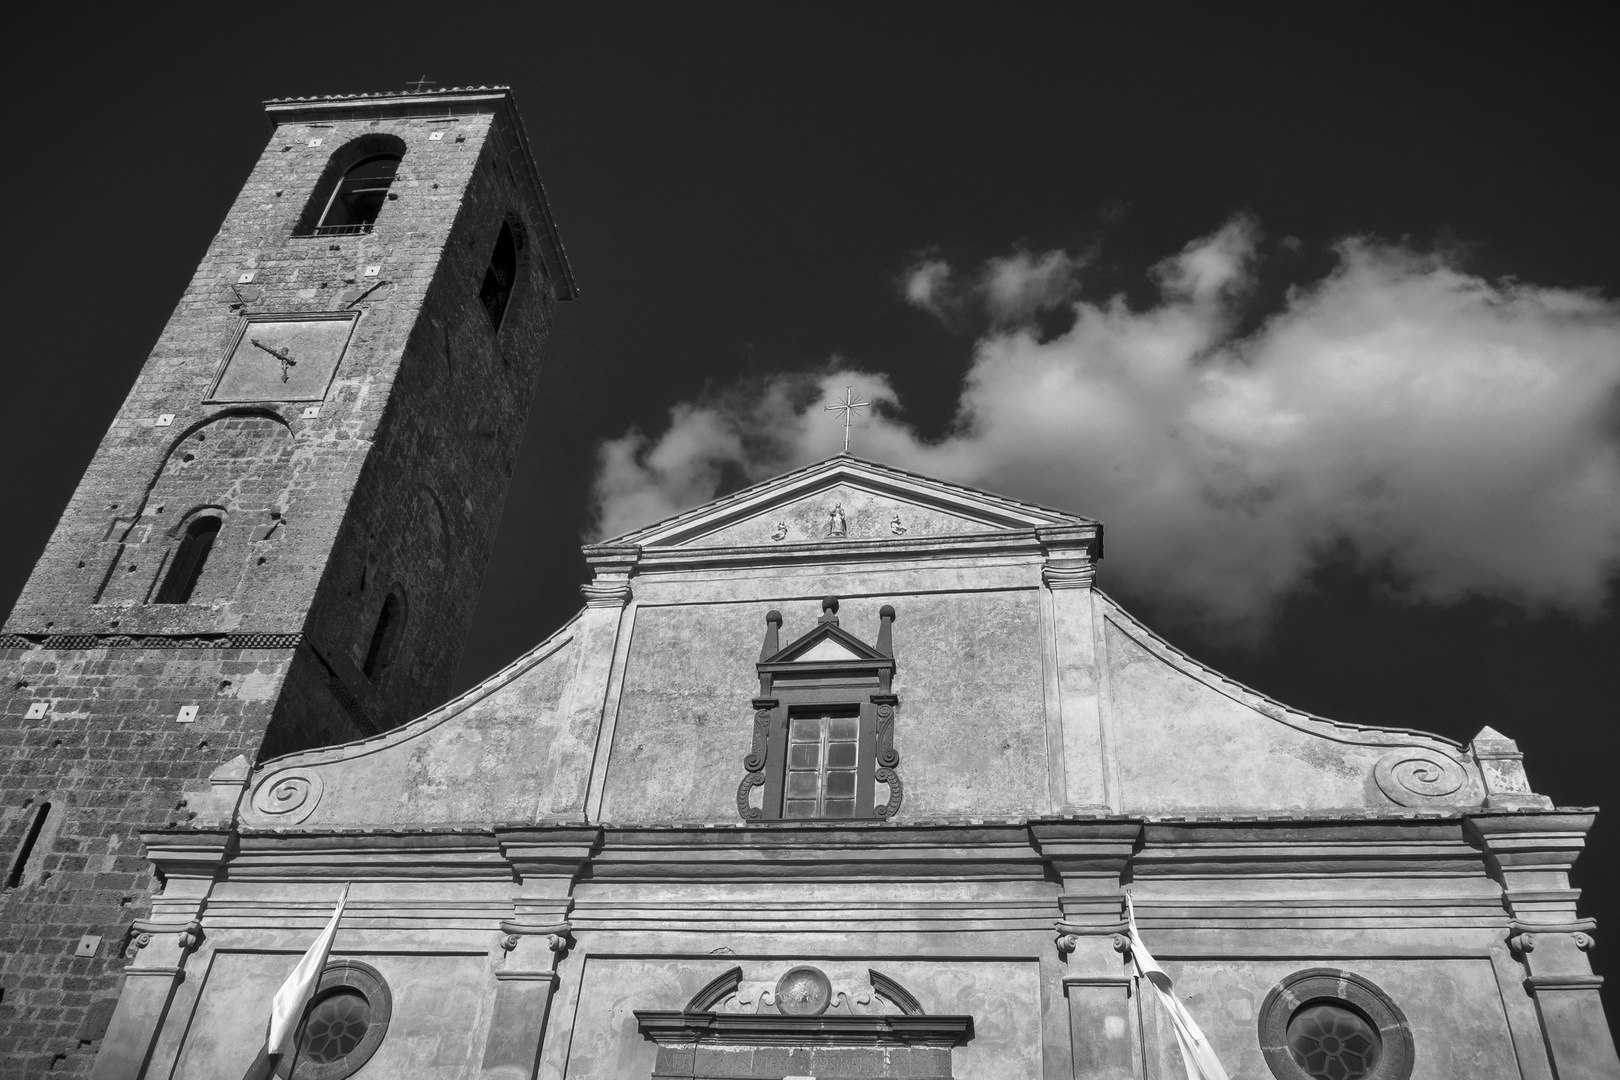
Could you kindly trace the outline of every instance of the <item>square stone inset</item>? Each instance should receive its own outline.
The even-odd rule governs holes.
[[[213,402],[322,401],[345,352],[359,313],[350,311],[303,314],[268,314],[247,316],[221,368],[207,400]]]

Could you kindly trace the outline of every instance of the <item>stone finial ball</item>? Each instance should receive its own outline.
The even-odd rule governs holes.
[[[885,604],[879,610],[880,619],[894,620],[896,614],[893,605]]]
[[[839,609],[839,601],[836,597],[828,596],[822,600],[822,610],[836,613]]]
[[[773,609],[768,611],[765,616],[765,621],[769,624],[781,625],[783,621],[783,617],[779,611]]]

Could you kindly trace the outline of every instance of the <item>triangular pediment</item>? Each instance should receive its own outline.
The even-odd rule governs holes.
[[[846,644],[828,635],[791,658],[792,662],[833,662],[859,658],[863,658]]]
[[[810,663],[887,660],[885,655],[834,623],[824,621],[771,656],[761,660],[763,664]]]
[[[760,547],[859,540],[897,541],[1094,524],[1092,519],[967,488],[846,455],[841,455],[765,482],[607,542],[611,545],[634,544],[643,547]]]

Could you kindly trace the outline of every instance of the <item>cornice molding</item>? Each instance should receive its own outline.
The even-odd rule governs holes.
[[[13,632],[0,635],[0,649],[82,650],[115,648],[141,649],[294,649],[305,642],[303,632],[279,634],[257,633],[183,634],[56,633]]]

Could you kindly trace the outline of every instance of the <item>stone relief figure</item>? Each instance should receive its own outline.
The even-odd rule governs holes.
[[[786,521],[778,521],[773,531],[770,536],[773,541],[780,541],[786,538],[788,534],[788,527]]]
[[[847,522],[841,505],[835,505],[829,514],[827,529],[827,535],[831,537],[842,537],[847,536]]]
[[[895,535],[903,535],[909,530],[902,522],[900,517],[897,513],[890,523],[891,533]]]

